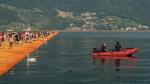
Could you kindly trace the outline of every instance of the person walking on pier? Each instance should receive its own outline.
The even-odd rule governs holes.
[[[20,40],[19,35],[20,34],[16,33],[15,38],[15,44],[18,45]]]
[[[3,37],[3,35],[1,31],[0,33],[0,49],[2,47]]]
[[[12,34],[9,34],[9,48],[11,49],[13,47],[13,43],[14,39]]]

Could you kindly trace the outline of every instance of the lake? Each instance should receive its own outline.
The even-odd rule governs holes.
[[[94,32],[88,33],[90,32],[68,33],[64,33],[62,32],[51,40],[43,45],[43,46],[29,56],[32,58],[36,58],[38,60],[35,62],[28,62],[26,58],[20,63],[18,64],[7,73],[3,75],[0,79],[0,84],[55,84],[149,84],[150,82],[150,33],[148,32]],[[93,60],[91,56],[93,48],[98,47],[105,42],[110,49],[113,49],[116,41],[120,41],[121,45],[126,48],[133,47],[139,48],[139,52],[132,58],[110,59],[103,59]]]

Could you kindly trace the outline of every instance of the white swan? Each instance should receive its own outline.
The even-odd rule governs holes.
[[[37,61],[36,58],[30,58],[28,54],[27,61],[30,62],[36,62]]]

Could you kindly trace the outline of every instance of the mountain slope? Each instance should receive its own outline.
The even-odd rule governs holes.
[[[89,11],[92,12],[96,12],[99,17],[112,16],[116,16],[133,20],[143,24],[150,25],[150,20],[149,22],[150,16],[150,10],[149,12],[150,5],[150,1],[148,0],[0,0],[0,5],[1,3],[0,10],[0,24],[3,25],[9,24],[12,22],[18,22],[22,23],[23,22],[30,25],[35,27],[42,28],[51,27],[49,28],[56,27],[61,27],[63,28],[67,26],[70,20],[62,19],[64,18],[57,17],[56,10],[63,10],[70,11],[77,15],[78,15],[81,13]],[[16,9],[8,9],[7,6],[12,7]],[[25,10],[25,12],[21,12],[24,10]]]

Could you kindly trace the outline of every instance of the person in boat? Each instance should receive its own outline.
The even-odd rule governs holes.
[[[106,43],[104,43],[101,47],[101,52],[107,52],[108,51]]]
[[[115,47],[115,51],[120,51],[122,47],[121,46],[119,42],[120,41],[117,41]]]

